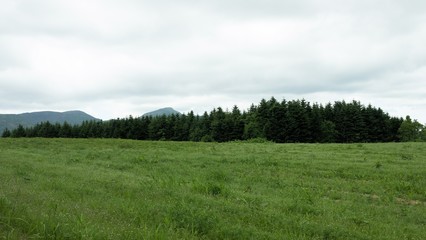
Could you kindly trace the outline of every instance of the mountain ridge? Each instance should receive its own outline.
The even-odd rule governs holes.
[[[171,107],[164,107],[166,108],[162,108],[149,112],[148,112],[142,115],[143,116],[151,116],[155,117],[165,115],[167,116],[175,114],[175,115],[179,115],[182,114]]]
[[[28,112],[16,114],[0,114],[0,134],[6,129],[12,130],[16,128],[20,125],[26,127],[30,127],[42,122],[46,122],[48,121],[52,123],[62,123],[66,122],[72,125],[80,124],[84,121],[88,121],[93,120],[95,121],[100,120],[82,111],[78,110],[73,110],[69,111],[62,112],[50,111],[46,111]]]

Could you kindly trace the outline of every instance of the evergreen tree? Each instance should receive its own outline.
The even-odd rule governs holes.
[[[272,141],[282,143],[286,141],[287,129],[288,122],[287,117],[287,111],[285,99],[282,104],[274,104],[271,109],[270,111],[270,115],[268,123],[267,134],[267,138]]]
[[[242,140],[244,132],[244,125],[245,125],[241,112],[237,106],[235,105],[232,110],[231,114],[228,114],[229,123],[230,127],[229,131],[230,131],[228,138],[230,140]]]
[[[78,125],[43,122],[31,127],[25,128],[21,125],[12,131],[6,130],[2,133],[2,137],[44,137],[113,138],[185,141],[214,141],[221,142],[254,138],[264,138],[277,142],[375,142],[398,141],[418,141],[426,139],[426,131],[423,125],[408,117],[406,119],[391,117],[381,109],[370,106],[366,107],[356,100],[349,103],[343,101],[323,106],[316,103],[312,105],[304,100],[297,100],[277,102],[276,98],[272,97],[267,101],[263,98],[258,105],[252,104],[248,110],[243,112],[235,105],[230,112],[219,107],[209,113],[205,112],[202,116],[196,115],[191,111],[187,114],[152,117],[146,116],[135,118],[131,116],[121,119],[115,119],[107,121],[86,121]]]
[[[182,141],[189,141],[190,139],[191,130],[195,124],[196,119],[195,115],[193,111],[190,111],[187,116],[186,115],[184,119],[182,119],[183,127]]]
[[[212,120],[211,125],[211,136],[213,140],[219,142],[223,142],[227,140],[227,136],[226,129],[227,126],[225,121],[226,117],[225,113],[221,107],[217,107],[219,108],[213,110],[211,113]]]
[[[334,108],[331,103],[328,103],[324,108],[322,112],[323,112],[323,120],[327,120],[333,122],[335,121],[335,112]]]
[[[26,131],[24,127],[20,124],[19,124],[17,128],[13,130],[12,129],[11,136],[12,137],[17,138],[26,137]]]
[[[149,139],[152,140],[166,140],[167,132],[166,134],[167,126],[167,118],[165,115],[161,115],[163,116],[153,117],[148,128],[149,134]]]
[[[11,137],[11,131],[10,130],[6,128],[3,132],[2,135],[3,138],[6,138]]]
[[[202,140],[200,139],[204,136],[202,132],[201,119],[202,117],[198,116],[195,116],[190,128],[189,140],[191,141],[195,141],[197,142]]]
[[[171,127],[173,127],[173,133],[174,133],[171,139],[171,140],[176,141],[188,141],[189,139],[189,131],[190,127],[189,118],[184,114],[180,115],[176,115],[175,118],[176,116],[175,124]]]
[[[354,101],[348,104],[344,101],[340,102],[335,102],[334,107],[334,122],[336,126],[337,134],[337,141],[345,143],[357,142],[361,142],[365,137],[365,133],[366,127],[362,115],[362,106],[358,102]]]
[[[261,137],[262,133],[260,132],[262,132],[257,121],[257,107],[253,104],[252,104],[245,116],[245,123],[244,128],[243,139],[250,139],[257,138]]]
[[[356,101],[351,102],[353,103],[347,105],[347,111],[346,113],[352,121],[351,120],[348,129],[347,135],[348,142],[361,142],[365,141],[367,133],[367,129],[364,120],[362,112],[363,112],[363,107],[360,102]]]
[[[293,100],[293,101],[288,102],[288,107],[287,116],[288,120],[287,131],[286,142],[310,142],[310,134],[309,130],[310,128],[309,121],[309,117],[308,113],[306,109],[306,103],[303,101],[296,100],[298,101]]]
[[[328,120],[324,120],[321,124],[321,129],[320,142],[325,143],[331,143],[336,142],[336,137],[338,136],[338,132],[336,131],[336,127],[334,123],[333,122]]]
[[[197,123],[194,128],[195,130],[191,138],[196,141],[200,141],[207,142],[213,141],[212,134],[211,126],[212,120],[212,116],[210,115],[206,112],[204,112],[203,116],[198,119]]]
[[[264,99],[262,99],[258,107],[257,108],[256,117],[255,117],[257,124],[257,130],[260,134],[261,139],[262,138],[266,138],[269,127],[270,103],[272,103],[275,101],[269,101],[269,103]]]
[[[145,140],[148,139],[149,135],[148,131],[148,127],[150,123],[150,118],[145,116],[146,117],[142,117],[134,119],[134,125],[133,125],[131,130],[133,134],[133,139],[141,140]]]
[[[71,138],[72,136],[72,126],[66,122],[64,122],[61,127],[58,135],[60,136],[58,137],[65,138]]]
[[[312,131],[311,124],[312,120],[310,118],[312,109],[309,103],[303,99],[300,101],[300,105],[298,115],[299,113],[298,118],[299,120],[298,125],[300,129],[300,137],[299,141],[302,142],[311,142],[312,140]]]
[[[323,109],[321,105],[315,104],[313,104],[312,109],[309,111],[310,129],[311,138],[312,142],[320,142],[322,141],[321,136],[322,138],[322,125],[324,121],[323,113]]]
[[[390,129],[390,119],[388,115],[383,112],[380,108],[378,109],[374,108],[369,104],[368,107],[364,109],[364,119],[366,127],[366,135],[365,140],[368,142],[376,142],[391,141],[391,137],[389,127]]]

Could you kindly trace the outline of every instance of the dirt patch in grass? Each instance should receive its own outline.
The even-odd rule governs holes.
[[[423,202],[419,200],[415,200],[400,198],[396,198],[396,202],[400,204],[411,205],[413,206],[418,205],[426,205],[426,202]]]

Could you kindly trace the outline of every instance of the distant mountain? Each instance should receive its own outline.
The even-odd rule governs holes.
[[[163,108],[150,112],[144,114],[143,116],[154,116],[152,117],[165,115],[167,116],[175,114],[176,115],[180,115],[181,113],[177,111],[170,107],[166,107],[168,108]]]
[[[67,122],[72,125],[81,123],[88,120],[100,120],[84,112],[80,111],[55,112],[51,111],[44,111],[42,112],[36,112],[17,114],[0,114],[0,136],[5,128],[10,130],[15,129],[20,124],[26,127],[30,127],[36,125],[37,123],[44,122],[48,121],[52,123],[60,123]]]

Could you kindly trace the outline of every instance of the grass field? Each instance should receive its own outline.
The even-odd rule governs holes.
[[[426,239],[426,143],[348,144],[307,144],[231,143],[153,142],[104,139],[0,139],[0,239]]]

